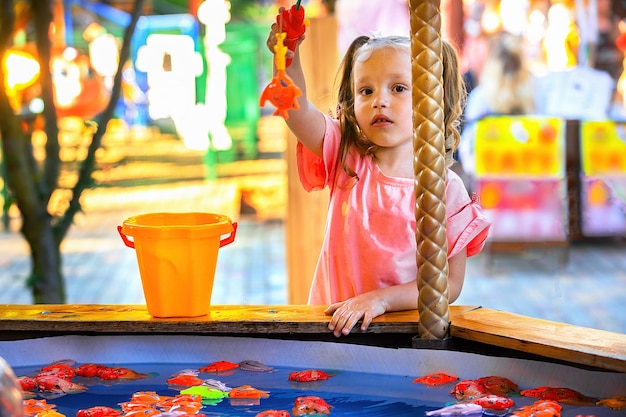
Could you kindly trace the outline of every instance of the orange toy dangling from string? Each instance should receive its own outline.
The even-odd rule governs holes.
[[[268,99],[277,109],[272,115],[281,115],[286,121],[289,117],[288,110],[299,110],[299,105],[296,98],[302,95],[302,91],[285,72],[287,66],[286,61],[286,55],[288,48],[284,43],[287,33],[283,32],[276,34],[277,43],[274,47],[275,55],[274,59],[277,72],[271,81],[265,88],[260,97],[260,105],[262,108]]]

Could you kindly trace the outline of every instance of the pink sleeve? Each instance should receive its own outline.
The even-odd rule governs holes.
[[[447,223],[448,257],[452,257],[458,253],[464,248],[467,247],[467,257],[473,256],[479,253],[484,246],[491,225],[488,219],[484,215],[480,206],[474,199],[469,197],[460,177],[455,173],[448,169],[448,182],[446,188],[446,209],[448,214]]]
[[[339,148],[340,134],[338,121],[325,115],[326,121],[326,126],[323,147],[323,159],[316,155],[298,141],[296,149],[296,159],[299,178],[304,189],[309,192],[321,190],[325,188],[334,177]]]

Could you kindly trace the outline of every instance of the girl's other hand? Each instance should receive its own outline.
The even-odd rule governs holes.
[[[384,314],[386,310],[384,303],[380,297],[374,292],[369,292],[352,298],[345,301],[332,304],[323,312],[332,316],[328,327],[337,338],[342,335],[348,335],[357,323],[362,320],[360,330],[364,331],[368,328],[374,318]]]

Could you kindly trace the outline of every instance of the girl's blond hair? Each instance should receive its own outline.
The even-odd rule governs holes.
[[[343,170],[353,177],[358,175],[347,165],[346,160],[349,149],[354,146],[363,155],[375,153],[378,147],[362,135],[356,119],[354,108],[354,92],[353,67],[358,60],[366,60],[374,51],[388,47],[397,48],[410,48],[410,38],[400,36],[375,37],[359,36],[351,43],[342,61],[338,75],[339,88],[338,93],[338,117],[340,122],[341,134],[339,161]],[[466,96],[465,88],[459,68],[458,55],[455,48],[451,44],[444,40],[442,46],[443,81],[444,97],[443,109],[444,113],[445,158],[447,167],[454,163],[453,154],[460,144],[460,120]]]

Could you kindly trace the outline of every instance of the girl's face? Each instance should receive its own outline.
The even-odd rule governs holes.
[[[413,126],[412,121],[412,95],[411,88],[412,84],[409,48],[387,46],[373,51],[367,59],[355,61],[353,70],[354,90],[354,110],[359,127],[368,140],[383,148],[393,148],[408,144],[412,147]]]

